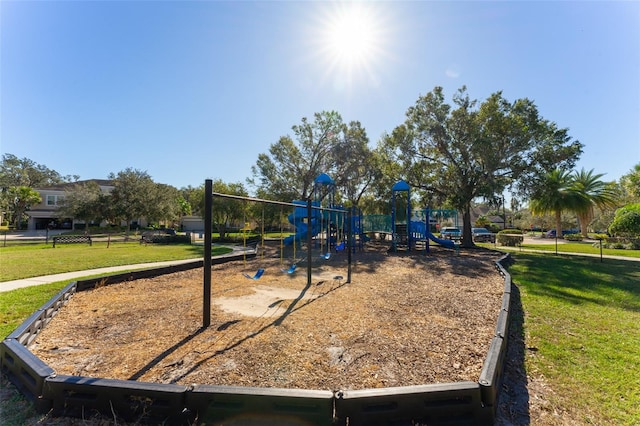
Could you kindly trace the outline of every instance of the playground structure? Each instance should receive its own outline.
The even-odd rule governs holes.
[[[82,415],[87,410],[97,410],[111,416],[114,410],[124,417],[134,419],[142,410],[153,420],[167,424],[183,424],[187,421],[222,421],[244,415],[252,415],[258,418],[277,418],[294,419],[299,423],[323,425],[361,425],[397,423],[411,419],[427,419],[429,424],[493,424],[496,402],[508,334],[511,279],[501,264],[508,256],[496,263],[499,272],[505,277],[502,304],[493,338],[478,381],[430,384],[392,388],[329,391],[324,390],[260,388],[234,386],[194,385],[190,386],[60,375],[28,350],[27,346],[76,292],[90,289],[97,286],[176,271],[128,273],[119,279],[106,280],[102,278],[71,283],[36,312],[0,344],[0,360],[2,371],[26,394],[35,400],[38,411],[45,412],[53,408],[54,413]],[[183,268],[204,266],[204,309],[212,303],[206,299],[206,293],[211,294],[211,264],[219,262],[211,257],[211,220],[204,220],[209,226],[203,261]],[[211,192],[210,180],[205,183],[209,200],[204,200],[210,212],[214,196],[235,197]],[[307,229],[308,268],[311,264],[311,231]],[[314,208],[309,199],[306,206],[309,218]],[[243,197],[248,201],[265,202],[269,201]],[[297,208],[291,202],[280,205]],[[203,320],[203,328],[211,325]]]
[[[308,221],[299,221],[300,228],[304,229],[306,238],[307,288],[312,285],[312,249],[315,236],[323,231],[323,217],[335,218],[347,216],[346,223],[351,223],[351,210],[346,210],[342,208],[326,207],[321,206],[310,198],[306,201],[303,209],[300,199],[291,203],[218,193],[213,193],[212,180],[205,180],[205,218],[204,242],[203,313],[203,328],[209,327],[211,319],[211,284],[212,222],[213,198],[217,197],[242,201],[247,201],[291,207],[295,208],[292,214],[295,222],[296,211]],[[352,254],[350,244],[351,238],[346,238],[346,249],[348,256],[347,283],[351,283],[352,267]],[[244,274],[246,278],[253,280],[259,280],[266,271],[261,267],[253,275]],[[282,271],[291,274],[297,270],[297,260],[286,270]],[[298,228],[292,240],[295,244],[295,238],[301,243],[302,233]],[[330,257],[329,252],[321,254],[326,260]],[[318,177],[325,181],[328,175],[322,175]],[[347,229],[347,236],[351,234],[351,230]]]
[[[425,252],[429,252],[429,242],[432,241],[446,248],[459,250],[454,242],[436,237],[431,231],[431,211],[427,208],[423,210],[412,210],[411,205],[411,187],[404,181],[398,181],[392,188],[392,213],[391,217],[392,239],[392,250],[397,251],[400,249],[417,250],[420,244]],[[406,193],[406,197],[402,195]]]
[[[347,245],[347,239],[351,238],[351,249],[361,248],[368,239],[361,230],[362,213],[335,203],[335,182],[329,175],[322,173],[314,181],[313,196],[311,200],[312,211],[308,213],[307,205],[310,200],[292,200],[294,208],[287,218],[289,223],[296,229],[294,234],[284,238],[283,243],[287,246],[298,244],[306,240],[309,230],[321,250],[326,249],[322,255],[329,259],[332,250],[338,251],[345,250]],[[348,211],[350,218],[348,224],[346,217]]]

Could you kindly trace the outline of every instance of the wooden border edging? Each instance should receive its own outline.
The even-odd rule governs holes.
[[[347,391],[341,391],[336,393],[336,416],[338,426],[349,425],[395,424],[399,422],[417,422],[428,424],[491,424],[493,416],[484,409],[482,405],[480,387],[477,382],[462,382],[361,390]]]
[[[46,378],[43,390],[42,398],[52,400],[53,415],[86,418],[92,411],[116,416],[127,421],[140,421],[147,423],[175,424],[184,422],[186,415],[184,408],[185,393],[189,387],[180,385],[152,383],[76,376],[56,375]]]
[[[225,421],[237,424],[259,420],[259,424],[292,424],[329,425],[333,424],[334,398],[333,392],[326,390],[285,389],[229,386],[195,385],[193,389],[186,394],[186,408],[195,415],[198,423],[213,424],[221,424]]]
[[[461,382],[387,388],[340,391],[262,388],[202,385],[188,386],[63,375],[56,376],[55,371],[26,348],[77,291],[87,290],[99,283],[111,284],[141,278],[148,278],[179,271],[202,267],[203,261],[189,262],[174,266],[131,272],[70,283],[33,314],[0,343],[0,368],[23,394],[33,400],[39,412],[45,413],[52,409],[54,415],[82,417],[87,415],[86,409],[97,411],[107,416],[115,415],[126,420],[172,424],[221,421],[281,424],[295,422],[316,425],[355,425],[386,424],[407,421],[421,421],[430,424],[492,424],[495,420],[497,397],[500,387],[506,351],[510,318],[511,278],[503,265],[513,261],[508,253],[496,262],[496,267],[505,279],[504,291],[495,331],[478,382]],[[211,259],[215,264],[243,259],[245,255],[231,255]]]
[[[7,337],[7,339],[15,339],[27,347],[32,342],[39,333],[53,318],[61,307],[69,301],[76,289],[76,284],[73,282],[66,286],[55,295],[40,308],[37,310],[11,333]]]
[[[42,398],[42,391],[45,380],[56,372],[54,370],[28,350],[29,349],[15,339],[6,338],[0,344],[0,361],[2,373],[6,374],[8,378],[27,398],[34,402],[36,410],[41,413],[47,412],[51,407],[52,401],[48,400]]]
[[[495,335],[492,341],[480,374],[479,382],[481,389],[483,404],[491,409],[495,418],[496,402],[500,387],[507,347],[508,335],[510,320],[511,287],[512,284],[511,277],[504,267],[513,261],[510,254],[506,254],[496,262],[496,266],[501,275],[504,277],[504,290],[501,308],[497,320]]]
[[[163,275],[203,267],[204,260],[195,260],[195,261],[162,267],[145,269],[127,272],[100,277],[81,280],[77,281],[77,291],[83,291],[94,288],[97,283],[109,285],[139,279],[152,278]],[[256,257],[256,253],[249,253],[245,254],[235,254],[218,256],[212,259],[212,264],[219,264],[231,261],[236,261]]]

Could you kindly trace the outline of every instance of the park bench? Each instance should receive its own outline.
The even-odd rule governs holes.
[[[65,244],[84,243],[88,243],[91,247],[92,243],[91,236],[85,235],[66,235],[64,236],[57,236],[53,237],[53,248],[55,248],[57,244]]]

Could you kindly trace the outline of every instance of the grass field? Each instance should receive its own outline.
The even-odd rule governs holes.
[[[524,323],[527,349],[526,367],[528,376],[542,377],[553,390],[550,402],[553,408],[568,414],[569,424],[628,425],[640,425],[640,262],[605,259],[604,263],[594,262],[591,258],[515,253],[516,262],[509,270],[516,285],[520,288],[525,317]]]
[[[534,243],[525,239],[524,243],[517,247],[506,247],[489,243],[482,243],[477,245],[489,248],[496,248],[500,250],[511,251],[539,251],[548,252],[569,253],[578,253],[599,256],[601,252],[597,242],[565,242],[561,240],[556,247],[554,239],[542,240],[538,240]],[[601,253],[605,256],[615,256],[640,258],[640,250],[609,249],[603,248]]]
[[[91,246],[74,244],[53,248],[49,244],[10,246],[0,248],[0,282],[45,275],[113,266],[160,261],[177,260],[201,257],[203,253],[203,247],[195,245],[142,245],[136,242],[112,244],[107,248],[106,243],[95,243]]]

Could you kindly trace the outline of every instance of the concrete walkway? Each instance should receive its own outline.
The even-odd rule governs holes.
[[[4,282],[0,282],[0,292],[10,291],[15,289],[63,281],[73,281],[79,278],[98,275],[104,275],[117,272],[137,270],[176,265],[202,260],[201,258],[156,262],[128,265],[100,268],[88,270],[63,273],[49,275],[22,279]]]
[[[200,257],[198,258],[144,263],[129,265],[124,265],[69,272],[9,281],[4,282],[0,282],[0,293],[26,287],[63,281],[67,281],[71,282],[80,278],[99,275],[106,275],[117,272],[139,270],[184,264],[204,260]],[[244,252],[248,254],[255,254],[255,249],[250,249],[239,246],[227,246],[233,250],[229,253],[212,257],[215,258],[238,255]]]

